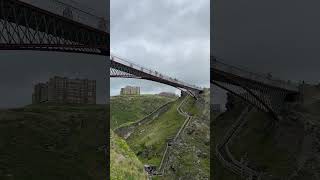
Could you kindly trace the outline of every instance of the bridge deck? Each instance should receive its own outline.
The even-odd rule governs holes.
[[[56,51],[67,51],[82,52],[106,55],[109,55],[109,34],[106,28],[98,28],[98,25],[94,26],[91,24],[86,23],[62,16],[61,14],[37,7],[19,0],[0,0],[0,26],[2,30],[0,34],[0,49],[4,49],[8,50],[11,49],[18,50],[22,49]],[[98,22],[94,20],[95,24]]]
[[[229,76],[233,78],[237,78],[243,80],[245,80],[258,83],[269,87],[276,88],[292,92],[299,92],[299,90],[298,85],[284,81],[271,78],[270,78],[266,75],[258,74],[246,71],[230,65],[225,64],[221,62],[214,60],[212,61],[211,62],[211,69],[213,70],[213,74],[222,74],[225,76]],[[213,81],[215,78],[222,78],[220,77],[214,77],[214,75],[212,76]],[[223,81],[222,79],[219,80]]]
[[[146,68],[136,64],[123,59],[113,55],[109,56],[111,57],[110,62],[111,62],[110,67],[127,73],[133,75],[133,77],[145,79],[165,84],[175,87],[196,91],[200,92],[203,91],[203,88],[195,86],[168,76],[160,73],[156,71]],[[111,77],[119,77],[116,75],[111,75]]]

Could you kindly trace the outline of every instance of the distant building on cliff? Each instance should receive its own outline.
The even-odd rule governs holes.
[[[120,95],[140,95],[140,87],[130,86],[125,86],[127,87],[121,88]]]
[[[33,104],[36,104],[44,102],[58,103],[83,104],[96,104],[96,80],[80,79],[71,79],[64,77],[60,77],[56,76],[49,79],[49,81],[45,83],[39,83],[34,86],[34,92],[32,96],[32,100]]]
[[[40,103],[48,101],[48,83],[39,83],[34,86],[34,91],[32,95],[32,102],[33,104]]]

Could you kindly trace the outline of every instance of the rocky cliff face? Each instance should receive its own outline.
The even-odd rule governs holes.
[[[318,92],[315,88],[306,88],[304,94],[304,103],[296,102],[288,105],[287,110],[281,114],[282,117],[280,121],[272,125],[273,119],[265,113],[256,109],[247,115],[248,120],[244,127],[238,135],[230,145],[230,150],[237,160],[243,160],[253,169],[266,174],[267,179],[314,180],[320,179],[320,101],[316,99]],[[229,102],[231,108],[215,120],[215,132],[214,136],[219,140],[224,133],[223,128],[231,127],[233,121],[239,114],[236,109],[243,108],[246,104],[237,104],[233,103],[232,98],[229,98]],[[215,168],[214,173],[218,179],[236,179],[239,177],[221,166],[220,163],[215,161],[214,164]]]
[[[195,103],[196,110],[193,110],[194,116],[179,137],[176,142],[172,146],[167,166],[165,168],[165,173],[164,177],[168,179],[201,179],[209,179],[210,165],[210,106],[209,102],[210,98],[209,91],[206,91]]]
[[[303,106],[296,106],[292,111],[287,114],[287,118],[291,120],[291,121],[295,123],[295,127],[300,129],[301,131],[299,138],[300,139],[299,144],[299,149],[297,149],[296,158],[295,169],[293,173],[291,174],[290,178],[298,180],[311,179],[320,179],[320,114],[319,110],[320,105],[320,101],[314,99],[312,103],[307,104],[303,104]],[[287,129],[287,127],[283,127],[283,129]]]

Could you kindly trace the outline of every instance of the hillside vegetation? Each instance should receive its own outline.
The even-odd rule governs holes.
[[[146,180],[147,178],[146,174],[143,169],[143,165],[139,160],[137,157],[124,140],[119,137],[111,130],[110,148],[110,157],[111,161],[110,168],[111,166],[110,173],[111,180],[122,180],[126,179],[131,180]]]
[[[29,180],[68,180],[72,179],[83,180],[89,180],[104,179],[106,175],[104,146],[105,144],[107,118],[108,114],[106,105],[58,105],[42,104],[40,105],[32,105],[21,108],[0,111],[0,179]]]
[[[249,112],[245,118],[247,120],[242,129],[233,140],[229,147],[231,152],[237,160],[245,162],[251,169],[264,173],[264,179],[319,179],[320,166],[318,158],[319,156],[320,138],[318,119],[312,119],[317,113],[315,103],[302,107],[298,104],[288,104],[288,111],[282,112],[280,121],[276,121],[269,114],[256,109]],[[231,127],[243,108],[247,106],[244,102],[238,103],[239,99],[233,97],[228,100],[230,107],[226,112],[215,118],[213,124],[215,133],[214,142],[219,141],[225,133],[227,129]],[[214,178],[225,180],[236,180],[240,177],[233,173],[220,165],[222,164],[216,160],[214,162]]]
[[[168,164],[165,170],[165,174],[164,179],[190,179],[188,180],[209,179],[210,177],[210,110],[209,108],[210,92],[207,88],[204,93],[196,100],[192,97],[188,97],[186,104],[181,108],[186,112],[193,116],[193,117],[189,122],[186,127],[181,133],[176,143],[172,146],[172,150],[170,153]]]
[[[180,114],[177,109],[184,99],[187,98],[182,108],[182,110],[195,117],[181,134],[181,138],[173,148],[174,150],[169,152],[169,157],[168,166],[165,168],[167,173],[163,176],[154,177],[151,179],[204,179],[209,178],[210,156],[209,157],[210,137],[209,98],[209,90],[207,90],[198,101],[191,97],[186,97],[180,98],[169,104],[167,106],[164,111],[159,111],[156,116],[135,127],[134,130],[126,139],[127,144],[133,152],[132,156],[127,158],[119,158],[124,161],[124,165],[119,165],[119,171],[118,169],[119,175],[125,174],[129,177],[132,177],[128,174],[139,174],[139,162],[140,160],[142,168],[144,164],[156,165],[158,169],[168,141],[175,136],[187,118]],[[127,122],[126,125],[121,126],[131,127],[133,125]],[[116,161],[116,156],[112,156],[112,161]],[[134,99],[132,99],[131,105],[135,105]],[[139,161],[135,160],[135,156],[138,157]],[[125,154],[125,152],[121,152],[117,154]],[[120,101],[112,101],[114,103]],[[130,110],[132,107],[128,107]]]
[[[141,161],[145,164],[150,164],[154,165],[159,166],[166,144],[168,138],[174,137],[177,132],[185,120],[184,116],[180,115],[177,110],[177,108],[180,104],[182,100],[182,97],[175,102],[171,104],[169,109],[158,117],[151,121],[138,127],[131,135],[127,140],[129,145],[137,155]]]
[[[257,110],[253,110],[247,117],[248,121],[245,127],[235,139],[233,144],[230,148],[236,159],[247,158],[250,162],[250,166],[258,170],[270,173],[279,177],[288,177],[292,173],[293,169],[292,163],[293,164],[295,163],[294,154],[290,154],[286,149],[279,146],[277,146],[277,141],[274,129],[268,127],[271,119],[272,118],[265,113]]]
[[[139,96],[117,96],[111,97],[111,103],[110,101],[111,107],[110,106],[111,114],[111,129],[114,129],[122,125],[126,124],[130,124],[130,123],[138,120],[141,119],[152,112],[158,108],[162,105],[175,99],[167,97],[156,95],[141,95]]]
[[[211,147],[216,147],[216,146],[221,140],[225,134],[236,120],[237,118],[246,106],[248,104],[244,104],[238,101],[240,100],[238,99],[228,95],[228,101],[226,105],[227,109],[225,112],[219,114],[219,116],[215,116],[212,121],[211,124],[212,129],[214,133],[211,137],[212,137],[211,141],[214,145]],[[219,160],[216,156],[213,156],[212,159],[213,167],[212,171],[213,177],[214,179],[225,180],[238,180],[241,178],[240,177],[228,169],[222,166],[221,162]],[[211,148],[211,154],[215,154],[215,149],[216,148]],[[230,150],[232,150],[231,147]]]
[[[142,95],[140,96],[116,96],[111,98],[111,127],[114,129],[120,126],[130,126],[131,123],[139,120],[148,115],[163,105],[175,99],[156,95]],[[116,180],[128,180],[142,180],[147,178],[145,173],[143,169],[143,164],[138,158],[133,150],[131,145],[129,146],[126,141],[117,135],[111,130],[111,140],[110,138],[111,148],[110,150],[111,154],[111,179]]]

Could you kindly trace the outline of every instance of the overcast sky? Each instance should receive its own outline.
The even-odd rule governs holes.
[[[134,62],[162,73],[194,85],[205,87],[209,87],[209,82],[210,36],[210,13],[209,0],[200,0],[196,1],[190,0],[137,0],[133,1],[125,0],[112,0],[110,5],[111,37],[111,53],[128,59]],[[163,91],[169,91],[173,92],[177,91],[175,88],[157,83],[144,80],[126,79],[111,79],[111,95],[115,95],[119,94],[120,88],[126,85],[134,85],[141,86],[141,93],[157,93]]]
[[[114,0],[111,4],[111,49],[114,54],[130,59],[134,62],[168,75],[191,84],[204,87],[209,87],[209,83],[210,19],[210,15],[209,0],[201,0],[197,1],[187,0],[182,1],[180,0],[138,0],[134,1]],[[67,53],[27,51],[0,51],[0,76],[1,80],[0,91],[0,108],[7,107],[16,107],[30,104],[33,85],[38,82],[43,82],[55,75],[96,79],[100,85],[98,85],[98,102],[104,102],[106,93],[105,76],[105,64],[106,58],[99,56]],[[111,95],[119,94],[120,88],[126,85],[136,85],[141,86],[142,93],[157,93],[163,91],[177,91],[176,89],[169,86],[143,80],[113,79],[111,82]],[[82,6],[92,10],[97,14],[107,14],[108,10],[107,1],[95,0],[90,1],[90,3],[86,0],[74,0]],[[23,1],[38,3],[39,6],[48,6],[40,0],[25,0]]]
[[[237,0],[217,0],[214,4],[214,17],[211,22],[215,28],[212,37],[213,48],[215,56],[222,58],[224,62],[234,65],[246,68],[254,72],[261,72],[266,73],[270,72],[276,77],[286,80],[298,81],[303,80],[310,83],[320,83],[320,44],[320,25],[318,21],[320,17],[320,10],[319,12],[320,1],[312,0],[270,0],[266,1],[248,0],[241,1]]]

